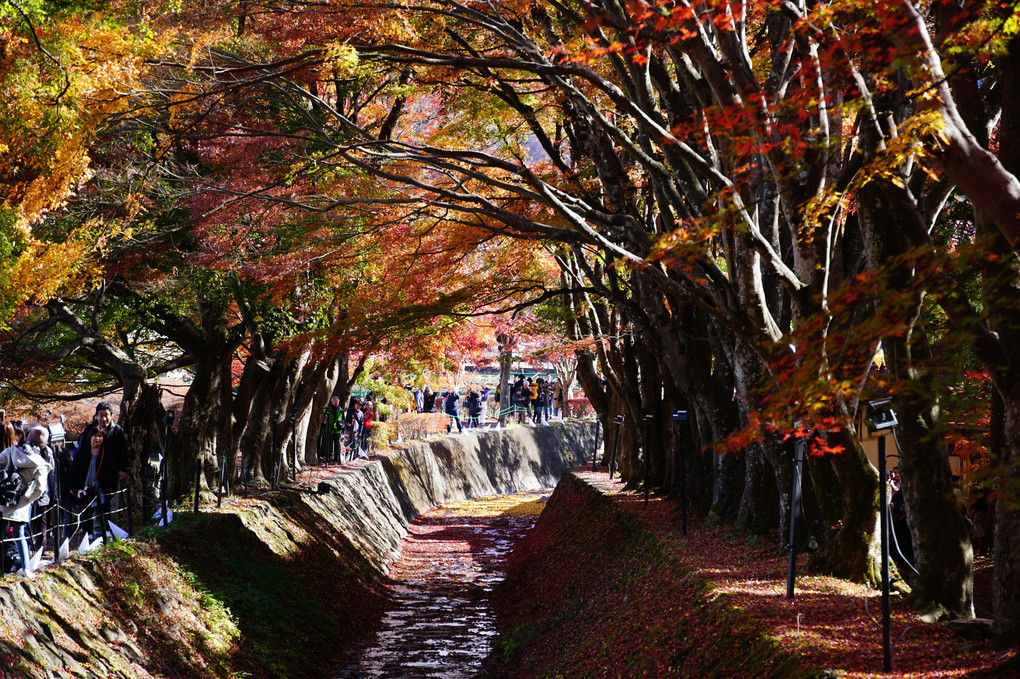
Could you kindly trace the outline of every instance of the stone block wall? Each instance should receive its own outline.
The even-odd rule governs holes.
[[[155,530],[128,542],[41,571],[33,581],[13,577],[0,582],[0,678],[117,677],[309,677],[328,676],[331,655],[360,633],[386,605],[382,579],[414,517],[438,504],[492,494],[554,486],[566,470],[582,463],[595,447],[594,422],[466,434],[400,450],[326,479],[319,492],[294,490],[236,503],[215,514],[181,514],[168,530]]]

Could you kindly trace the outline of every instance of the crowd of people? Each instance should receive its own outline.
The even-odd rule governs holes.
[[[50,428],[43,424],[15,420],[2,422],[3,449],[0,453],[0,509],[4,524],[0,532],[3,546],[0,556],[5,572],[17,570],[27,577],[33,577],[31,550],[42,548],[45,537],[58,522],[65,527],[65,535],[71,535],[83,526],[94,536],[106,534],[109,525],[103,525],[103,518],[111,516],[111,502],[118,494],[118,486],[128,478],[128,448],[123,429],[113,421],[113,407],[107,402],[99,402],[94,418],[76,441],[67,441],[60,445],[50,445]],[[10,554],[7,546],[13,543],[14,549]]]
[[[319,458],[321,462],[337,463],[368,457],[373,422],[386,420],[377,415],[373,393],[363,397],[351,396],[345,410],[339,396],[333,396],[322,415],[320,423],[322,435],[319,445]],[[477,384],[470,385],[463,395],[454,385],[441,390],[426,384],[419,387],[407,386],[411,396],[412,412],[445,414],[449,419],[447,426],[447,433],[484,428],[491,414],[500,415],[501,389]],[[544,424],[563,415],[566,392],[558,380],[548,381],[541,377],[531,378],[519,373],[508,388],[509,392],[507,415],[520,424]]]
[[[466,413],[468,429],[480,428],[487,421],[490,410],[498,415],[502,400],[499,385],[494,388],[478,385],[470,386],[463,397],[456,388],[451,387],[441,393],[426,386],[412,390],[416,412],[426,413],[441,412],[451,417],[449,432],[455,424],[460,433],[464,428],[460,417]],[[558,380],[548,381],[541,377],[531,378],[519,373],[509,387],[509,405],[508,412],[517,423],[524,424],[543,424],[562,416],[566,392]]]
[[[376,418],[374,399],[370,395],[364,399],[355,397],[351,397],[346,413],[341,406],[339,396],[334,395],[324,413],[322,424],[325,430],[326,443],[323,447],[323,461],[339,463],[357,458],[367,458],[372,425]]]
[[[52,528],[62,525],[66,536],[84,532],[93,537],[106,534],[109,524],[103,522],[114,514],[113,500],[123,494],[118,490],[128,477],[129,452],[123,429],[115,423],[113,405],[104,401],[96,406],[94,418],[76,440],[50,442],[51,430],[45,423],[0,419],[0,511],[4,520],[0,528],[0,570],[32,576],[32,551],[41,549]],[[370,393],[366,398],[352,397],[345,411],[338,396],[333,396],[322,417],[323,444],[319,450],[322,461],[339,462],[368,457],[373,424],[377,419],[375,400]],[[474,384],[462,395],[455,386],[439,392],[427,385],[411,389],[414,411],[421,413],[444,413],[448,416],[447,432],[484,428],[491,414],[500,415],[501,390]],[[545,424],[564,413],[565,391],[559,382],[519,375],[509,387],[507,415],[520,424]]]

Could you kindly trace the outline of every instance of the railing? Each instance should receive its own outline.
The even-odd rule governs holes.
[[[43,508],[34,503],[31,520],[27,523],[24,537],[11,535],[13,527],[19,522],[2,521],[4,527],[0,534],[0,573],[5,574],[13,571],[9,560],[15,556],[22,561],[17,545],[23,538],[27,543],[27,552],[32,562],[41,563],[43,553],[49,543],[53,556],[52,562],[60,563],[68,557],[73,547],[80,551],[86,551],[101,543],[105,545],[110,538],[126,538],[133,534],[132,495],[128,486],[120,486],[116,492],[97,497],[86,507],[62,504],[58,488],[51,502]]]

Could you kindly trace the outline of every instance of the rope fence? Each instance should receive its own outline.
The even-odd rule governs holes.
[[[80,549],[86,541],[85,551],[101,543],[105,544],[108,538],[122,539],[133,535],[132,499],[129,486],[121,486],[117,491],[97,497],[88,506],[80,507],[75,504],[67,505],[60,501],[59,496],[44,507],[34,506],[31,519],[26,525],[24,538],[27,542],[30,558],[37,563],[42,563],[42,555],[47,549],[51,550],[53,558],[46,561],[60,563],[68,557],[72,548]],[[4,520],[0,541],[0,574],[14,572],[9,561],[12,557],[21,558],[17,551],[18,544],[23,537],[11,534],[16,523]]]
[[[25,539],[32,571],[50,563],[62,563],[74,551],[83,553],[105,544],[111,539],[126,539],[134,536],[135,509],[132,504],[134,498],[140,499],[140,514],[143,525],[165,526],[172,521],[175,508],[167,500],[166,456],[162,456],[157,470],[152,465],[144,465],[140,482],[120,482],[115,492],[101,495],[84,506],[65,496],[61,488],[59,472],[55,474],[50,489],[50,502],[45,505],[34,504],[30,521],[25,524],[0,519],[0,577],[16,570],[21,559],[19,543]],[[240,497],[255,498],[275,492],[282,487],[284,456],[280,456],[268,489],[258,493],[241,459],[235,466],[243,495],[234,495],[226,457],[218,455],[216,473],[216,508],[231,504]],[[341,438],[340,453],[344,459],[355,459],[361,450],[366,456],[376,442],[374,436],[351,436],[345,432]],[[503,409],[489,407],[481,429],[504,415],[512,418],[522,413],[530,418],[534,413],[531,407],[511,404]],[[194,511],[199,512],[199,490],[202,474],[201,462],[196,460]],[[320,443],[315,455],[319,462],[328,461],[329,450]],[[459,419],[467,429],[472,418],[468,415]],[[447,416],[451,426],[454,420],[453,415],[438,413]],[[47,551],[53,558],[42,559]]]

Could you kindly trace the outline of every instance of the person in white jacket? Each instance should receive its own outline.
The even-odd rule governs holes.
[[[0,452],[0,468],[17,470],[25,485],[25,491],[21,498],[13,505],[0,507],[4,519],[11,523],[14,529],[16,543],[26,577],[33,577],[30,562],[27,536],[32,504],[42,496],[47,487],[47,479],[50,466],[43,449],[48,441],[48,432],[41,427],[42,434],[36,434],[34,429],[23,444],[11,446]]]

